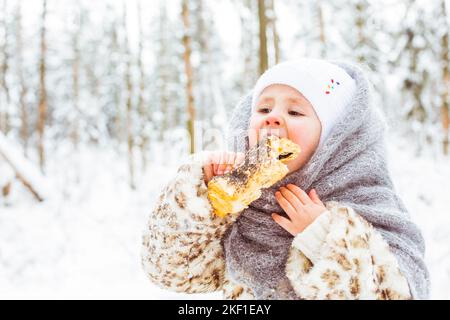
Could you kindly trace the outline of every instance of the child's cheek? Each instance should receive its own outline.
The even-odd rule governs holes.
[[[308,139],[308,134],[299,126],[288,125],[288,136],[290,140],[297,144],[303,149],[304,146]]]
[[[314,153],[318,146],[320,136],[315,136],[313,130],[303,130],[295,134],[293,138],[293,142],[299,145],[301,150],[300,154],[298,158],[292,161],[296,163],[288,164],[288,167],[294,171],[304,166],[310,159]]]
[[[303,118],[293,122],[287,123],[289,136],[292,141],[297,144],[301,147],[303,152],[310,149],[314,147],[318,141],[320,137],[320,123],[318,126],[312,119],[308,118]]]

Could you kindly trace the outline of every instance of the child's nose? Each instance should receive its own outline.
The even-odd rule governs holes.
[[[264,122],[266,126],[275,127],[280,127],[282,124],[283,123],[281,117],[277,116],[276,116],[270,115],[272,116],[268,116],[264,121]]]

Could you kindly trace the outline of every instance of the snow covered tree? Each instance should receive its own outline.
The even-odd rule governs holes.
[[[267,5],[265,0],[258,0],[258,10],[259,32],[259,74],[262,74],[269,67],[268,62],[267,34],[267,29],[268,21],[266,13],[266,7]]]
[[[46,37],[47,29],[46,25],[47,9],[47,0],[43,0],[42,5],[41,21],[40,34],[40,50],[39,73],[39,91],[38,122],[37,126],[38,136],[38,144],[37,146],[39,158],[39,164],[42,172],[44,171],[45,161],[45,128],[47,120],[47,98],[46,75],[47,68],[46,64],[47,52],[47,41]]]
[[[443,152],[446,156],[449,152],[449,127],[450,117],[449,113],[450,103],[450,53],[449,55],[450,47],[449,41],[450,33],[449,15],[447,9],[446,0],[440,0],[439,29],[439,34],[441,37],[441,51],[440,55],[442,80],[440,89],[441,119],[443,135]]]
[[[150,112],[148,102],[146,101],[145,90],[147,89],[146,82],[145,68],[143,59],[144,51],[144,40],[145,38],[143,29],[142,8],[142,0],[137,0],[138,30],[138,42],[137,63],[138,75],[137,112],[139,117],[138,126],[138,132],[136,138],[136,145],[138,145],[141,153],[142,170],[145,171],[147,164],[147,151],[151,132],[149,132],[147,123],[151,121],[149,115]]]
[[[437,109],[436,101],[433,97],[436,89],[436,79],[432,75],[438,73],[437,65],[428,62],[436,59],[437,52],[435,46],[435,38],[432,25],[428,22],[431,17],[431,11],[414,1],[407,1],[406,8],[402,21],[397,30],[393,32],[393,40],[395,43],[395,49],[396,55],[391,58],[392,67],[391,72],[396,74],[400,81],[400,92],[399,107],[400,111],[399,116],[404,119],[407,126],[407,130],[413,133],[416,138],[416,151],[420,152],[425,145],[429,144],[435,134],[435,126],[432,124],[436,121]]]
[[[24,39],[22,23],[22,1],[18,0],[16,4],[15,14],[14,18],[16,26],[15,28],[16,32],[15,33],[16,45],[15,49],[16,69],[17,67],[16,74],[18,78],[17,84],[19,88],[19,100],[18,102],[20,110],[20,135],[22,142],[25,157],[27,155],[28,151],[30,131],[29,124],[29,111],[30,113],[27,97],[29,90],[29,85],[26,80],[27,76],[26,70],[26,66],[24,62]]]
[[[375,29],[376,23],[376,17],[374,11],[375,8],[369,0],[353,0],[352,3],[354,10],[347,10],[355,15],[353,21],[355,25],[347,30],[350,32],[344,32],[344,37],[349,45],[349,54],[352,53],[352,55],[356,61],[368,65],[372,70],[376,71],[378,66],[378,56],[376,53],[379,51],[376,39],[377,30]]]
[[[197,136],[202,138],[202,141],[198,141],[198,148],[205,148],[216,149],[220,147],[214,137],[207,137],[204,135],[212,131],[209,129],[216,129],[223,132],[225,124],[223,120],[227,118],[226,109],[227,102],[224,96],[224,92],[231,90],[228,84],[222,81],[223,69],[223,65],[216,62],[226,60],[220,41],[213,16],[212,8],[213,2],[204,0],[196,0],[192,2],[192,10],[197,13],[192,16],[192,28],[194,31],[192,35],[192,62],[194,82],[194,99],[196,102],[196,128]],[[210,141],[203,141],[205,139]]]
[[[273,0],[269,0],[268,9],[266,12],[269,19],[269,27],[271,30],[270,34],[271,38],[271,42],[273,43],[273,63],[270,64],[272,65],[277,64],[281,62],[282,56],[280,45],[280,38],[277,29],[277,16],[275,6],[275,1]]]
[[[184,34],[182,40],[184,51],[184,61],[186,82],[185,85],[186,89],[185,89],[187,100],[187,104],[186,109],[188,118],[187,121],[187,130],[190,136],[190,153],[195,153],[196,148],[195,143],[196,136],[195,133],[195,127],[196,111],[194,103],[193,84],[193,71],[191,59],[192,48],[191,47],[192,36],[191,21],[191,11],[189,7],[189,0],[182,0],[182,4],[181,17],[183,22],[184,30]]]
[[[7,133],[10,129],[10,113],[11,95],[7,77],[10,70],[9,36],[10,32],[9,28],[10,24],[8,3],[7,0],[2,0],[2,12],[0,16],[1,20],[0,21],[0,77],[0,132]]]
[[[129,46],[129,42],[127,28],[127,10],[126,3],[124,0],[123,5],[123,16],[122,23],[123,21],[124,39],[124,52],[123,57],[126,64],[125,75],[124,82],[125,80],[126,96],[126,126],[127,148],[128,161],[129,177],[129,183],[131,188],[133,189],[136,187],[135,182],[135,162],[134,149],[135,145],[134,138],[135,140],[133,126],[135,125],[134,121],[134,115],[135,109],[133,106],[133,83],[131,78],[132,76],[132,57]]]
[[[257,10],[259,29],[259,74],[261,74],[271,66],[279,62],[281,58],[281,53],[279,44],[280,40],[278,34],[276,26],[276,16],[274,0],[258,0],[258,6]]]
[[[176,48],[176,42],[172,41],[172,36],[175,32],[167,13],[167,3],[164,1],[159,3],[159,7],[157,19],[157,23],[154,48],[156,56],[154,70],[154,79],[155,88],[153,101],[157,106],[157,112],[153,114],[153,119],[155,127],[159,134],[159,140],[163,141],[163,133],[166,132],[177,125],[177,107],[184,101],[177,98],[176,91],[182,87],[178,76],[182,71],[179,66],[181,66],[183,62],[181,58],[177,53]]]
[[[254,58],[259,49],[258,30],[259,30],[257,17],[256,14],[257,12],[256,1],[248,0],[235,0],[233,4],[235,5],[236,11],[239,15],[240,21],[241,36],[240,47],[241,52],[239,56],[243,58],[238,63],[234,82],[235,84],[232,89],[233,92],[238,92],[238,94],[233,96],[235,103],[253,87],[259,75],[259,60]]]
[[[105,15],[103,27],[103,46],[108,53],[105,57],[104,64],[104,71],[102,75],[103,81],[102,92],[101,109],[105,119],[105,137],[108,141],[112,142],[116,149],[118,149],[124,135],[124,128],[122,124],[122,102],[125,96],[123,77],[124,66],[122,58],[121,33],[119,29],[121,25],[118,10],[112,6],[111,2],[107,2],[105,10]]]
[[[321,58],[338,59],[344,54],[342,52],[343,46],[336,45],[341,41],[341,36],[339,32],[340,28],[344,28],[345,24],[342,23],[338,25],[331,22],[341,14],[339,9],[343,6],[339,4],[334,4],[330,1],[312,2],[301,2],[289,1],[287,4],[292,7],[295,13],[296,20],[292,27],[296,29],[293,47],[297,48],[293,57],[291,52],[289,58],[297,58],[304,56]],[[345,20],[349,23],[351,21]]]
[[[77,3],[74,11],[74,27],[71,44],[72,44],[72,95],[71,93],[72,101],[72,113],[74,114],[73,118],[71,122],[71,129],[69,135],[73,142],[74,149],[78,151],[80,140],[80,124],[79,124],[81,116],[80,107],[80,76],[82,64],[81,59],[80,36],[83,31],[83,13],[82,13],[78,3]]]

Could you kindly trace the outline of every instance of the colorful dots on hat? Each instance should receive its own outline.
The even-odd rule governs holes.
[[[334,90],[335,86],[336,85],[334,84],[339,85],[341,84],[337,81],[333,81],[335,80],[331,79],[331,85],[330,83],[327,87],[327,90],[325,92],[326,94],[330,94],[331,91]]]

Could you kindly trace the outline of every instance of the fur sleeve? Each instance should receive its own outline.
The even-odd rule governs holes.
[[[295,291],[301,298],[310,299],[411,299],[409,287],[406,279],[400,272],[396,258],[390,251],[388,244],[370,224],[348,207],[340,206],[336,203],[328,203],[329,210],[318,218],[315,222],[294,238],[286,266],[286,273],[292,284]]]
[[[212,209],[207,196],[207,187],[204,181],[201,156],[197,155],[191,156],[188,162],[180,167],[176,175],[163,190],[155,207],[149,217],[147,227],[143,234],[142,253],[142,266],[152,282],[163,288],[179,292],[195,293],[210,292],[222,289],[224,274],[224,259],[220,239],[227,228],[236,218],[231,216],[223,218],[213,216]]]
[[[251,289],[246,285],[242,283],[237,283],[232,280],[228,275],[225,270],[225,274],[222,291],[223,295],[223,299],[228,300],[254,300],[255,297]]]

